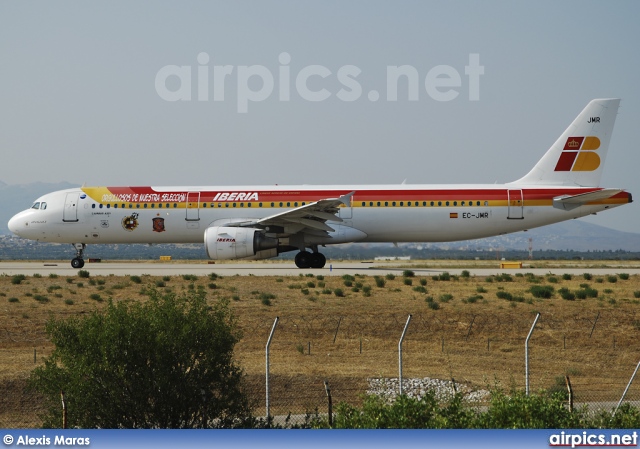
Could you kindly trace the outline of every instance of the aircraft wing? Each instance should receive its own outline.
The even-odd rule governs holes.
[[[580,194],[577,195],[557,197],[553,199],[553,207],[565,210],[570,210],[592,201],[604,200],[614,196],[624,191],[621,189],[602,189],[597,191]]]
[[[333,228],[325,223],[328,221],[335,222],[340,222],[344,221],[338,215],[340,205],[351,206],[351,199],[355,192],[351,192],[336,198],[324,199],[295,208],[273,215],[253,221],[244,221],[236,223],[229,223],[228,226],[236,226],[249,227],[258,226],[262,228],[277,227],[282,227],[285,234],[292,234],[298,232],[307,232],[316,234],[320,233],[333,232]]]

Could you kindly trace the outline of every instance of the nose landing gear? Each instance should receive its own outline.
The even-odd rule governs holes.
[[[86,249],[86,244],[82,243],[74,243],[73,245],[76,250],[76,257],[71,260],[71,266],[76,269],[79,269],[83,267],[85,262],[84,263],[83,254],[85,247]]]

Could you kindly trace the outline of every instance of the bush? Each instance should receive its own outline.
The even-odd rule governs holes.
[[[511,293],[504,291],[497,291],[496,294],[497,297],[501,299],[506,299],[504,300],[512,301],[513,300],[513,296]]]
[[[384,277],[388,280],[393,280],[395,279],[395,275],[391,273],[389,273]]]
[[[467,270],[463,270],[461,273],[461,277],[464,278],[469,278],[470,276],[470,272]]]
[[[618,275],[621,280],[628,280],[629,278],[629,274],[627,273],[619,273]]]
[[[89,278],[90,276],[90,275],[89,271],[85,270],[79,270],[78,272],[78,276],[81,278]]]
[[[546,286],[534,285],[529,290],[532,295],[537,298],[541,298],[548,299],[552,297],[554,293],[554,288],[551,286]]]
[[[402,277],[414,277],[415,275],[415,273],[413,271],[409,270],[404,270],[402,275],[404,276]]]
[[[193,293],[178,297],[173,294],[161,295],[150,289],[148,301],[109,303],[104,311],[96,311],[85,317],[73,317],[61,320],[51,319],[46,326],[46,331],[55,348],[44,364],[32,371],[28,384],[43,397],[44,427],[61,427],[60,391],[64,391],[74,406],[68,408],[68,427],[91,428],[181,428],[246,426],[250,411],[247,399],[240,389],[243,376],[233,357],[233,349],[241,336],[226,300],[208,304],[203,294]]]
[[[342,289],[341,288],[338,288],[334,289],[334,295],[338,297],[344,297],[344,293]]]
[[[11,283],[15,285],[18,285],[22,283],[22,281],[26,280],[26,276],[22,274],[12,275]]]
[[[587,280],[591,280],[592,278],[592,274],[588,273],[584,273],[583,276],[584,279]]]
[[[423,286],[417,286],[412,289],[415,291],[421,293],[426,294],[427,292],[426,288]]]
[[[607,281],[610,283],[616,283],[618,279],[618,277],[614,275],[611,275],[607,276]]]
[[[379,276],[375,276],[374,279],[377,287],[382,288],[385,286],[385,279]]]
[[[563,299],[572,301],[576,299],[576,295],[573,293],[567,288],[562,288],[558,290],[558,292]]]
[[[563,273],[562,279],[565,280],[571,280],[572,278],[571,274],[565,273],[564,275]]]
[[[138,284],[140,284],[142,281],[141,277],[136,275],[132,275],[131,277],[130,275],[130,280],[135,283]]]
[[[412,279],[410,278],[405,278],[403,281],[404,285],[406,285],[411,286],[412,284]]]

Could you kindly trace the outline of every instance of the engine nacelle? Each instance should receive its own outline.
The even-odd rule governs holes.
[[[262,258],[273,257],[277,256],[278,238],[267,237],[262,230],[254,228],[212,226],[206,229],[204,235],[204,239],[205,249],[209,258],[214,260],[252,258],[259,256]]]

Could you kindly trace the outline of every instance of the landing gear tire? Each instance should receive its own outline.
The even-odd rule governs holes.
[[[311,260],[310,264],[311,268],[315,268],[319,269],[324,267],[326,263],[326,257],[321,253],[317,252],[312,254],[311,255]]]
[[[307,268],[311,268],[312,254],[307,251],[300,251],[295,257],[295,263],[297,267],[302,269]]]
[[[316,269],[323,268],[326,263],[326,257],[322,253],[314,252],[316,253],[311,253],[307,251],[300,251],[295,257],[295,263],[297,267],[302,269],[307,268],[312,268]]]
[[[86,248],[86,244],[82,243],[73,243],[73,245],[76,250],[76,257],[71,260],[71,264],[72,268],[77,269],[79,269],[83,267],[85,262],[84,261],[83,257],[84,249]]]

